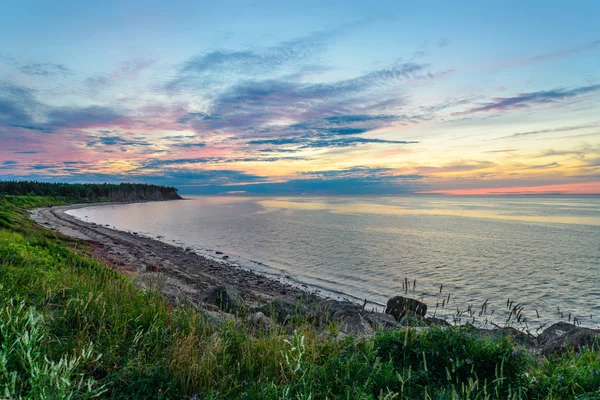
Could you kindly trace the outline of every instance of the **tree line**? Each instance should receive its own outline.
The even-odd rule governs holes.
[[[148,184],[128,183],[61,183],[30,181],[0,181],[0,195],[27,195],[61,197],[71,199],[101,200],[122,201],[181,199],[175,187],[164,186]]]

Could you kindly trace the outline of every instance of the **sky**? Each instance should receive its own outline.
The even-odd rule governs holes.
[[[180,193],[316,194],[408,194],[413,193],[480,194],[600,193],[600,1],[588,1],[418,2],[380,1],[139,1],[18,1],[0,2],[0,179],[27,179],[68,182],[141,182],[177,186]]]

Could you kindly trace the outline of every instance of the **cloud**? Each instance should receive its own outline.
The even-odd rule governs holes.
[[[563,127],[531,131],[523,132],[516,133],[512,135],[504,137],[502,138],[513,138],[527,136],[537,135],[545,133],[564,132],[585,129],[590,128],[594,128],[598,126],[597,124],[587,124],[589,125],[569,126]]]
[[[32,114],[36,112],[41,106],[34,97],[35,90],[6,81],[0,80],[0,124],[13,125],[32,125]]]
[[[530,107],[535,105],[555,103],[562,100],[594,92],[600,90],[600,85],[591,85],[568,89],[561,88],[550,90],[526,93],[522,93],[513,97],[502,97],[494,98],[493,101],[461,112],[451,114],[456,116],[461,115],[467,115],[492,111],[503,112],[515,109],[521,109]]]
[[[587,153],[583,151],[567,150],[562,150],[558,151],[551,149],[550,149],[539,155],[534,158],[539,158],[555,156],[573,155],[578,157],[580,158],[584,158],[586,154]]]
[[[315,148],[338,147],[348,147],[355,146],[359,144],[412,144],[419,143],[416,141],[407,141],[389,140],[354,137],[349,138],[325,139],[310,141],[301,147],[304,148]]]
[[[303,157],[281,157],[277,156],[265,157],[257,156],[259,157],[201,157],[191,158],[169,159],[158,159],[156,158],[142,161],[138,170],[139,171],[147,170],[179,165],[208,164],[226,164],[233,163],[256,162],[296,161],[301,160],[307,160]]]
[[[45,133],[52,133],[54,129],[50,128],[42,127],[39,126],[27,125],[11,124],[8,126],[12,127],[30,130],[39,131]]]
[[[127,140],[120,136],[108,136],[90,135],[87,144],[88,147],[101,146],[151,146],[151,143],[141,140]]]
[[[80,128],[105,127],[123,125],[127,125],[129,119],[122,114],[123,113],[111,107],[99,106],[91,106],[87,107],[65,107],[53,109],[48,112],[47,116],[50,120],[49,125],[54,127],[71,128]]]
[[[456,162],[450,163],[440,166],[419,166],[414,168],[418,174],[452,173],[459,172],[465,172],[486,169],[498,165],[493,162],[489,161],[465,160],[461,160]]]
[[[360,166],[337,170],[326,170],[318,171],[300,172],[299,175],[312,178],[331,179],[338,179],[359,178],[382,181],[411,180],[419,180],[425,178],[426,176],[418,174],[396,174],[394,168],[376,168],[361,166]]]
[[[252,140],[246,143],[252,145],[295,145],[305,149],[308,148],[345,147],[355,146],[359,144],[406,144],[414,144],[419,142],[413,141],[386,140],[373,138],[351,137],[334,138],[319,136],[314,137],[309,135],[305,135],[301,137],[292,137],[269,139],[264,139]]]
[[[393,122],[397,120],[399,116],[393,115],[333,115],[325,118],[326,121],[332,124],[343,125],[354,123],[358,123],[371,122],[375,121],[378,122],[382,121],[385,122]]]
[[[549,62],[566,58],[576,55],[595,51],[600,49],[600,40],[595,40],[584,44],[560,50],[542,54],[528,58],[507,61],[498,65],[494,65],[493,68],[517,67],[530,64]]]
[[[484,153],[508,153],[518,151],[521,149],[497,149],[499,150],[494,150],[484,151]]]
[[[530,61],[535,62],[542,62],[551,61],[564,58],[569,57],[573,55],[596,50],[600,49],[600,40],[596,40],[585,44],[554,52],[544,54],[536,56],[530,59]]]
[[[171,145],[171,146],[176,147],[187,148],[200,147],[204,147],[207,145],[204,143],[176,143]]]
[[[557,162],[552,162],[552,163],[541,165],[535,165],[523,168],[521,169],[545,169],[552,168],[560,166],[561,165]]]
[[[42,170],[59,168],[61,166],[57,165],[52,165],[40,164],[36,164],[38,165],[33,165],[29,167],[30,169],[37,170]]]
[[[432,79],[438,75],[427,71],[427,66],[413,63],[404,63],[375,71],[350,79],[327,83],[304,83],[274,79],[258,81],[244,81],[228,88],[215,97],[209,114],[189,115],[179,120],[188,124],[197,131],[205,131],[225,129],[243,129],[255,131],[265,128],[272,129],[272,121],[283,120],[293,120],[305,123],[319,120],[326,125],[339,124],[345,120],[358,123],[370,122],[370,129],[391,124],[406,117],[402,116],[393,116],[385,111],[393,110],[397,111],[405,102],[400,85],[408,81],[419,79]],[[356,130],[361,127],[351,127]],[[369,113],[376,114],[368,117]]]
[[[84,83],[93,93],[104,87],[109,86],[121,80],[131,80],[136,78],[144,71],[153,65],[155,61],[146,59],[134,59],[122,63],[115,69],[111,72],[107,74],[90,77],[87,78]]]
[[[282,42],[271,47],[236,50],[232,49],[214,49],[190,58],[182,64],[176,77],[166,84],[165,88],[170,91],[186,88],[202,88],[231,82],[236,80],[264,75],[271,75],[275,72],[307,61],[312,57],[322,52],[333,39],[354,31],[372,22],[374,18],[366,18],[326,31],[318,31],[302,37]],[[324,67],[312,65],[308,66],[303,65],[293,75],[302,75],[308,72],[322,71]],[[292,75],[288,75],[288,79],[295,79]]]
[[[34,75],[47,77],[51,77],[58,76],[67,77],[73,75],[74,73],[72,70],[61,64],[45,63],[38,63],[34,64],[22,65],[19,69],[22,73],[29,75]]]

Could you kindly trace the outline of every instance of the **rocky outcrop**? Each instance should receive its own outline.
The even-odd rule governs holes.
[[[447,320],[439,318],[434,317],[424,318],[424,323],[429,326],[446,327],[452,326],[451,325]]]
[[[544,330],[537,338],[539,344],[544,345],[548,342],[553,340],[559,337],[564,335],[572,330],[577,328],[576,325],[564,322],[557,322]]]
[[[245,306],[245,303],[239,292],[234,287],[227,285],[223,285],[219,286],[215,286],[210,288],[200,296],[202,302],[215,305],[221,310],[228,312],[236,312]]]
[[[422,302],[409,298],[401,296],[396,296],[388,300],[385,313],[393,316],[397,321],[401,321],[402,319],[409,310],[415,313],[420,317],[424,317],[427,311],[427,305]]]
[[[259,330],[265,330],[273,326],[273,321],[262,312],[257,312],[252,314],[248,315],[247,320],[248,325],[252,328]]]
[[[336,322],[341,332],[363,336],[371,334],[379,329],[397,328],[401,325],[391,316],[386,314],[366,311],[360,305],[347,301],[340,301],[329,299],[325,300],[317,298],[307,297],[299,301],[293,302],[280,299],[275,300],[261,307],[251,310],[252,311],[260,312],[282,324],[288,325],[298,321],[308,322],[320,328],[324,328],[331,322]]]
[[[525,347],[534,348],[537,344],[536,338],[529,334],[518,330],[512,327],[502,327],[504,328],[490,329],[477,329],[476,332],[479,336],[483,338],[487,338],[495,340],[505,336],[509,337],[518,345]]]
[[[595,346],[600,350],[600,330],[579,327],[575,327],[567,332],[561,335],[548,340],[543,346],[541,351],[542,355],[547,356],[571,349],[577,351],[585,347],[590,347]]]

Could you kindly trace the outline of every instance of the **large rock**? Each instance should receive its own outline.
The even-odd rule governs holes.
[[[339,328],[340,332],[352,334],[358,336],[368,336],[373,334],[374,330],[370,323],[359,313],[354,314],[343,317],[340,321]]]
[[[442,327],[448,327],[453,326],[445,319],[443,319],[434,317],[430,317],[424,319],[425,324],[429,326]]]
[[[400,326],[414,326],[419,325],[422,319],[422,316],[411,310],[407,310],[403,315],[399,322]]]
[[[263,313],[261,311],[251,314],[247,318],[247,322],[252,328],[265,330],[271,327],[273,324],[272,320]]]
[[[376,329],[391,329],[398,328],[401,326],[397,320],[392,316],[388,314],[376,312],[366,314],[366,318],[372,326]]]
[[[544,330],[537,338],[540,345],[543,345],[552,340],[564,335],[572,330],[577,328],[576,325],[564,322],[557,322]]]
[[[547,356],[567,350],[572,349],[576,351],[584,347],[590,347],[594,345],[600,348],[600,330],[588,329],[590,328],[575,327],[562,335],[554,338],[545,343],[542,349],[542,355]]]
[[[388,301],[385,313],[392,315],[399,322],[408,311],[412,311],[417,314],[421,318],[425,316],[427,309],[427,305],[422,302],[409,298],[401,296],[395,296]]]
[[[279,322],[285,324],[290,322],[298,318],[304,318],[307,316],[308,310],[307,306],[300,302],[292,302],[282,299],[277,299],[270,302],[263,306],[253,310],[256,312],[261,312],[267,316],[278,321]]]
[[[201,296],[201,300],[205,303],[216,305],[221,310],[229,312],[234,312],[244,307],[245,303],[238,291],[234,287],[227,285],[223,285],[221,286],[215,286],[210,288]]]
[[[481,337],[487,337],[491,339],[495,340],[501,337],[506,336],[510,337],[515,343],[521,346],[528,347],[535,347],[537,343],[536,339],[529,334],[518,330],[512,327],[503,327],[505,328],[489,329],[481,329],[483,328],[476,329],[476,333]]]
[[[211,323],[219,327],[224,327],[227,323],[232,322],[236,322],[240,321],[233,315],[225,312],[220,311],[216,312],[215,311],[203,310],[203,314],[207,319]]]

